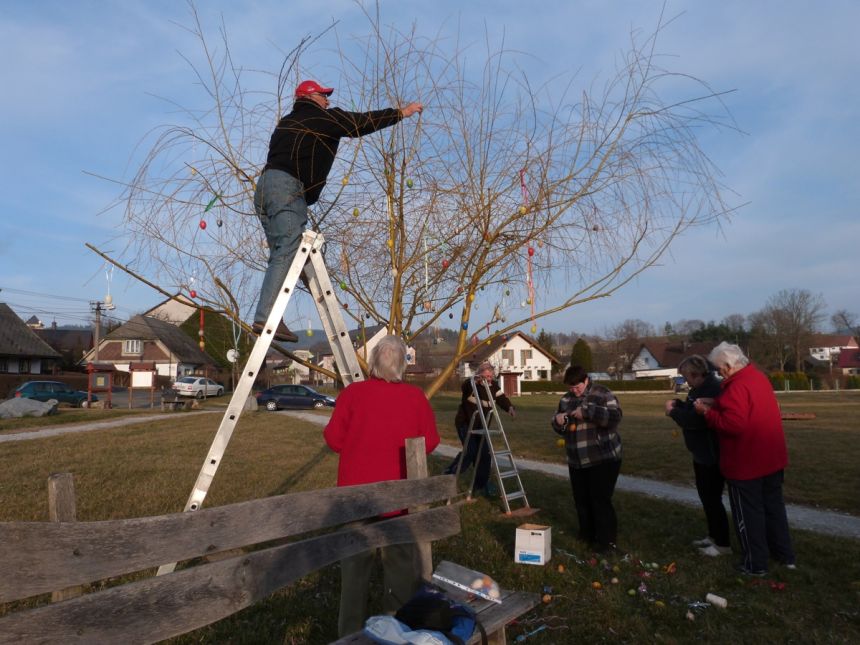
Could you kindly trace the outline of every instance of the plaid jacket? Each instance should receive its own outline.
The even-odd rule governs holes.
[[[618,427],[622,418],[622,410],[616,397],[609,389],[601,385],[590,384],[582,397],[576,397],[571,393],[565,394],[560,401],[556,414],[564,413],[566,417],[564,425],[557,424],[554,416],[552,420],[553,431],[564,437],[568,463],[572,468],[584,468],[608,461],[620,461],[622,457],[622,445]],[[566,416],[578,408],[582,408],[583,420],[579,421]]]

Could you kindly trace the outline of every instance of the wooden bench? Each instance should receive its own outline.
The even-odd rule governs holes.
[[[33,607],[20,603],[9,604],[0,620],[0,643],[152,643],[211,624],[261,600],[314,571],[370,548],[417,541],[423,557],[423,576],[429,577],[429,542],[455,535],[460,531],[459,507],[448,505],[427,507],[456,495],[456,481],[449,475],[290,494],[197,511],[153,517],[90,522],[63,521],[74,517],[74,492],[59,492],[59,498],[71,496],[71,512],[57,512],[52,501],[51,522],[0,522],[0,603],[7,603],[54,591],[54,602]],[[493,643],[505,643],[505,625],[540,602],[536,594],[505,592],[503,604],[479,603],[480,617]],[[422,440],[410,440],[407,451],[411,477],[427,473]],[[371,524],[342,526],[401,508],[410,508],[410,514]],[[188,561],[203,557],[202,562],[153,578],[154,568],[164,563]],[[80,586],[99,581],[98,590],[83,594]],[[368,642],[358,635],[339,642]],[[314,537],[296,538],[311,532]]]
[[[193,409],[194,399],[184,397],[174,394],[171,397],[169,393],[167,396],[162,395],[161,402],[161,411],[175,411],[180,409],[187,410]]]

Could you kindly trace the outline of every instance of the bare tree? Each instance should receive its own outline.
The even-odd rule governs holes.
[[[608,81],[577,92],[573,78],[556,78],[545,86],[533,87],[518,66],[517,55],[487,41],[479,53],[454,41],[421,37],[414,26],[405,32],[384,25],[377,6],[366,11],[366,32],[346,38],[335,29],[345,83],[338,99],[360,111],[417,97],[427,106],[421,118],[343,145],[326,190],[311,214],[312,226],[327,236],[327,264],[341,288],[342,305],[354,321],[379,323],[408,338],[453,320],[459,331],[454,357],[427,391],[432,396],[475,344],[526,325],[536,334],[538,318],[615,292],[652,265],[688,227],[718,221],[728,212],[715,170],[697,139],[702,126],[733,127],[716,94],[700,80],[659,67],[656,46],[664,21],[646,38],[634,37]],[[249,72],[233,61],[225,28],[218,49],[210,47],[192,6],[192,34],[204,52],[205,68],[192,67],[211,104],[207,111],[185,111],[186,122],[158,129],[148,155],[125,192],[127,245],[121,263],[159,283],[194,292],[201,301],[240,314],[256,299],[256,273],[266,265],[263,237],[252,214],[251,199],[273,125],[285,110],[285,93],[301,75],[300,57],[314,41],[303,40],[285,57],[283,66],[270,75],[270,93],[246,90]]]
[[[845,309],[839,309],[831,317],[831,323],[836,333],[848,333],[860,339],[860,317],[856,314]]]
[[[754,346],[765,349],[765,355],[775,358],[783,372],[791,357],[794,361],[795,368],[798,372],[803,369],[803,360],[808,353],[809,341],[824,318],[825,303],[821,294],[813,294],[807,290],[790,289],[782,290],[770,298],[764,308],[749,317],[752,334],[751,342]]]
[[[738,313],[733,313],[723,318],[722,323],[724,325],[732,332],[741,332],[745,330],[746,320],[746,316]]]

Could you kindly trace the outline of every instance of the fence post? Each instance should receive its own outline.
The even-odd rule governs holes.
[[[73,475],[69,473],[55,473],[48,476],[48,498],[49,520],[53,522],[76,522],[76,505]],[[52,603],[80,596],[82,592],[82,586],[73,586],[61,590],[53,591],[51,597]]]
[[[406,455],[407,479],[421,479],[428,477],[428,469],[424,437],[406,439]],[[431,542],[419,542],[417,546],[421,578],[429,581],[433,573]],[[428,508],[429,505],[420,505],[408,510],[415,512]]]

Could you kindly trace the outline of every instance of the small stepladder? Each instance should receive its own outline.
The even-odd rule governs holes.
[[[477,408],[471,417],[461,457],[458,463],[456,475],[459,478],[463,460],[472,436],[479,436],[480,440],[474,465],[474,471],[466,500],[472,499],[479,466],[483,451],[483,445],[487,443],[491,465],[491,476],[495,478],[505,510],[505,514],[530,515],[538,510],[530,507],[496,404],[487,382],[478,383],[475,377],[471,377],[470,381]],[[479,387],[484,387],[490,405],[486,413],[479,394]],[[522,500],[523,507],[511,512],[510,501]]]
[[[324,239],[322,234],[307,229],[303,234],[298,251],[289,269],[263,330],[254,345],[240,377],[191,493],[183,511],[192,512],[200,509],[216,473],[274,337],[274,332],[282,318],[303,271],[310,291],[318,311],[344,385],[365,379],[349,335],[322,254]],[[168,574],[175,569],[176,562],[160,566],[156,575]]]

